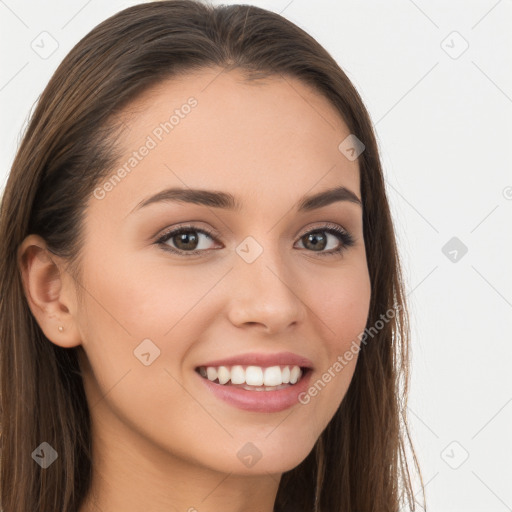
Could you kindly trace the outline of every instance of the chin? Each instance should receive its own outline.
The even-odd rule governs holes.
[[[270,439],[251,442],[249,441],[238,445],[234,451],[234,457],[229,457],[225,450],[221,456],[215,457],[215,462],[210,467],[218,471],[242,475],[259,475],[280,474],[291,470],[300,465],[309,454],[314,447],[314,443],[307,443],[302,439],[290,439],[285,443],[277,435],[273,442],[269,442]]]

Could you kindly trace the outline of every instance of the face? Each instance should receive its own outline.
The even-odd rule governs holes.
[[[248,84],[238,71],[219,74],[219,70],[205,70],[157,85],[135,103],[125,117],[124,156],[107,181],[100,183],[88,203],[83,268],[84,303],[73,315],[87,359],[82,362],[91,415],[98,435],[140,447],[166,463],[178,460],[219,471],[243,474],[281,473],[298,465],[309,452],[341,403],[354,373],[358,353],[339,370],[339,357],[349,350],[365,327],[369,309],[370,287],[364,243],[358,162],[347,159],[337,146],[351,133],[327,100],[296,79],[270,78]],[[315,208],[300,208],[304,198],[343,186],[349,191]],[[166,189],[179,189],[190,194],[177,200],[176,191],[165,199],[147,201]],[[245,380],[254,388],[212,381],[216,377]],[[210,195],[192,196],[191,189],[225,194],[217,201]],[[303,374],[295,384],[285,383],[297,376],[297,365]],[[262,390],[260,376],[273,387]],[[236,207],[228,207],[227,194],[233,197]]]

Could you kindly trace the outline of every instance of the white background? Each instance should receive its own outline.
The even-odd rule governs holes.
[[[332,54],[360,92],[375,125],[404,266],[411,312],[413,358],[409,410],[412,437],[423,469],[429,511],[512,511],[512,381],[510,374],[512,347],[512,239],[512,119],[512,0],[460,1],[393,0],[388,2],[279,0],[244,2],[277,11],[310,33]],[[55,69],[72,47],[99,22],[137,1],[28,1],[0,0],[1,51],[0,56],[0,181],[2,189],[29,113]],[[31,47],[45,30],[59,43],[55,53],[42,59]],[[466,255],[453,246],[441,250],[453,236],[467,247]]]

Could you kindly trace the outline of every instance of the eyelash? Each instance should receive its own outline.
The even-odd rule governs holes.
[[[170,247],[166,242],[175,236],[192,231],[206,235],[210,238],[215,241],[215,234],[205,229],[199,228],[192,225],[185,225],[166,232],[154,243],[161,246],[163,250],[176,254],[185,256],[185,257],[197,255],[209,251],[205,250],[184,251]],[[354,245],[355,241],[351,234],[347,231],[334,224],[329,224],[324,226],[310,230],[302,235],[299,240],[309,234],[326,232],[336,236],[342,243],[338,249],[327,252],[322,251],[318,253],[322,256],[335,256],[340,254],[347,249]]]

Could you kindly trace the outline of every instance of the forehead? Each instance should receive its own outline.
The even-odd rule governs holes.
[[[247,202],[259,201],[258,207],[276,205],[276,201],[296,202],[297,197],[342,184],[359,195],[359,169],[357,161],[350,161],[337,148],[351,132],[329,100],[301,81],[291,77],[273,76],[248,82],[240,71],[222,71],[219,67],[192,72],[161,82],[144,93],[124,111],[124,121],[129,129],[123,134],[122,141],[125,154],[119,166],[125,165],[126,175],[108,196],[109,201],[117,201],[120,212],[128,213],[143,197],[168,187],[174,186],[228,191]],[[140,153],[144,145],[149,148],[143,157],[138,157],[132,168],[126,165],[134,152]]]

